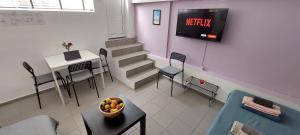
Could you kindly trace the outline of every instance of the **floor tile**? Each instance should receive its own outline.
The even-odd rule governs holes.
[[[66,134],[60,134],[60,133],[57,135],[82,135],[80,131],[78,130],[74,130]]]
[[[148,118],[146,121],[146,134],[149,135],[160,135],[162,132],[163,134],[164,128],[154,120],[152,118]],[[131,134],[130,132],[130,135],[134,135],[138,134],[139,135],[140,133],[140,127],[136,128]]]
[[[162,133],[164,129],[164,127],[163,127],[154,120],[151,118],[147,120],[146,125],[146,134],[149,135],[158,135]]]
[[[165,128],[167,128],[169,125],[170,124],[175,120],[175,117],[171,115],[170,114],[169,112],[161,110],[161,111],[154,115],[153,118],[155,121]]]
[[[179,119],[189,126],[192,127],[194,127],[197,123],[203,119],[206,114],[207,112],[208,114],[208,109],[206,108],[202,109],[204,110],[200,110],[197,108],[191,108],[187,109],[180,114],[179,113],[178,119]]]
[[[151,102],[149,102],[147,103],[142,106],[141,105],[141,109],[148,115],[146,116],[152,116],[157,113],[157,112],[161,110],[161,108]]]
[[[173,135],[167,131],[169,130],[164,130],[162,134],[160,135]]]
[[[165,107],[173,100],[172,97],[169,96],[165,94],[160,94],[158,95],[152,99],[151,98],[151,102],[155,104],[161,108],[164,108]]]
[[[170,124],[167,128],[168,132],[172,134],[173,135],[187,135],[192,133],[193,130],[194,129],[188,126],[184,123],[181,121],[177,119],[175,121]]]
[[[78,130],[78,128],[75,122],[72,117],[69,117],[64,120],[62,121],[59,121],[59,125],[57,131],[58,134],[63,135],[67,134],[74,131],[74,130]]]
[[[170,97],[170,88],[171,84],[168,79],[161,78],[159,82],[159,89],[156,88],[156,81],[151,82],[135,90],[131,89],[116,79],[112,83],[109,77],[105,77],[106,88],[102,90],[100,76],[96,75],[96,81],[99,89],[100,98],[98,98],[95,89],[89,88],[88,82],[84,81],[76,84],[76,90],[80,106],[78,107],[75,99],[73,90],[71,88],[72,98],[69,98],[66,90],[62,88],[62,93],[67,104],[62,106],[58,93],[54,88],[41,93],[42,109],[39,109],[36,94],[5,105],[0,106],[0,121],[5,125],[9,125],[28,118],[39,115],[48,115],[58,120],[60,123],[57,131],[59,135],[86,135],[86,131],[80,114],[89,108],[98,104],[102,100],[108,97],[121,95],[130,100],[146,112],[147,116],[146,124],[147,128],[146,129],[147,135],[153,135],[192,134],[204,134],[223,104],[219,102],[215,102],[210,108],[208,105],[208,98],[197,92],[190,90],[184,92],[180,84],[174,83],[174,96]],[[140,124],[138,123],[123,134],[126,135],[133,134],[131,135],[139,134],[140,130]]]
[[[210,112],[206,114],[204,118],[201,120],[199,124],[197,124],[198,126],[197,125],[193,132],[193,135],[199,135],[199,134],[203,135],[205,134],[207,130],[210,126],[217,114],[217,111],[210,111]]]
[[[175,100],[174,100],[170,102],[163,110],[168,112],[174,116],[176,116],[176,117],[184,111],[186,111],[184,110],[188,107],[187,106],[179,101]]]
[[[131,101],[136,105],[140,107],[149,101],[149,99],[144,96],[140,95],[135,97],[131,100],[129,101]]]
[[[161,93],[159,90],[156,89],[152,90],[154,89],[150,89],[141,94],[143,96],[144,96],[149,99],[152,99]]]

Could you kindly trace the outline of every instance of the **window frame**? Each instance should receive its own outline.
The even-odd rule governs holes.
[[[64,9],[62,4],[61,0],[57,0],[59,3],[59,8],[35,8],[34,5],[33,0],[28,0],[30,4],[30,7],[4,7],[0,6],[0,11],[4,10],[8,10],[25,11],[48,11],[65,12],[95,12],[95,7],[94,0],[90,0],[93,1],[93,9],[86,9],[85,4],[85,0],[81,0],[82,4],[82,9]]]

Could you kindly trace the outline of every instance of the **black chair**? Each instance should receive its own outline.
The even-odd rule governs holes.
[[[107,50],[106,50],[102,48],[101,47],[99,53],[100,59],[103,65],[102,66],[104,72],[107,77],[107,74],[105,70],[105,67],[107,67],[107,71],[109,72],[112,82],[113,82],[113,78],[111,74],[109,66],[107,60]],[[93,62],[93,70],[96,69],[100,68],[99,62],[95,62],[94,64]],[[104,63],[101,57],[101,55],[105,57],[104,58],[105,62]]]
[[[38,86],[51,82],[55,81],[54,80],[53,75],[50,73],[45,74],[36,76],[33,69],[28,63],[24,61],[23,63],[23,67],[31,74],[34,81],[34,85],[36,89],[36,94],[38,99],[39,105],[40,110],[42,107],[41,108],[41,103],[39,93]],[[62,83],[64,88],[67,89],[69,96],[71,96],[70,90],[66,83],[66,82],[63,78],[59,72],[55,72],[57,79],[57,80],[61,80]]]
[[[78,107],[79,105],[79,104],[75,88],[75,83],[78,82],[85,80],[91,80],[93,85],[95,86],[98,98],[99,98],[99,93],[97,87],[97,83],[96,85],[95,79],[92,68],[92,62],[90,61],[86,61],[88,62],[84,62],[76,64],[71,65],[68,67],[69,75],[67,77],[67,83],[69,86],[69,81],[71,82],[74,92]]]
[[[182,87],[183,87],[184,71],[184,65],[186,57],[185,55],[179,53],[173,52],[172,51],[169,62],[169,66],[165,67],[160,69],[158,73],[157,86],[158,89],[158,85],[160,74],[170,78],[171,82],[172,82],[171,87],[171,95],[172,97],[173,85],[173,80],[174,78],[177,74],[182,73]],[[173,66],[172,65],[172,59],[182,62],[182,69],[179,69]]]

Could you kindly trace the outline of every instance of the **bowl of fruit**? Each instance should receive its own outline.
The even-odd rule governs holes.
[[[100,103],[99,108],[100,111],[104,116],[105,117],[109,118],[113,118],[121,114],[125,107],[124,101],[120,98],[114,97],[109,97],[111,98],[106,98],[105,100]]]

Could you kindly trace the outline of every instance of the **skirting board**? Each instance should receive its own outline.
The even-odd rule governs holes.
[[[0,103],[0,107],[3,106],[7,105],[8,104],[13,103],[18,101],[32,96],[36,96],[36,93],[30,93],[30,94],[18,97],[14,99],[4,102]],[[45,89],[41,89],[39,92],[39,94],[45,93],[51,91],[49,90],[53,90],[51,89],[54,88],[54,84],[53,87],[50,87],[48,89],[48,87]],[[0,125],[1,127],[1,122]]]
[[[290,98],[280,94],[275,94],[271,92],[270,93],[266,90],[261,88],[254,87],[250,88],[244,85],[240,85],[243,83],[239,83],[235,82],[219,77],[219,76],[209,72],[201,69],[201,68],[190,65],[185,63],[185,72],[184,77],[186,78],[192,75],[196,77],[200,78],[217,85],[220,86],[216,99],[220,101],[225,103],[227,99],[228,94],[232,91],[235,90],[241,90],[252,94],[261,96],[262,97],[273,101],[283,105],[287,106],[296,110],[300,111],[300,105],[294,103],[284,99],[286,99]],[[155,66],[158,68],[168,66],[169,62],[169,60],[152,54],[148,54],[148,58],[149,58],[155,61]],[[181,74],[177,75],[174,79],[175,82],[180,83],[181,83]],[[174,63],[174,66],[181,68],[181,64],[179,63]],[[280,98],[280,97],[284,97],[285,98]]]

